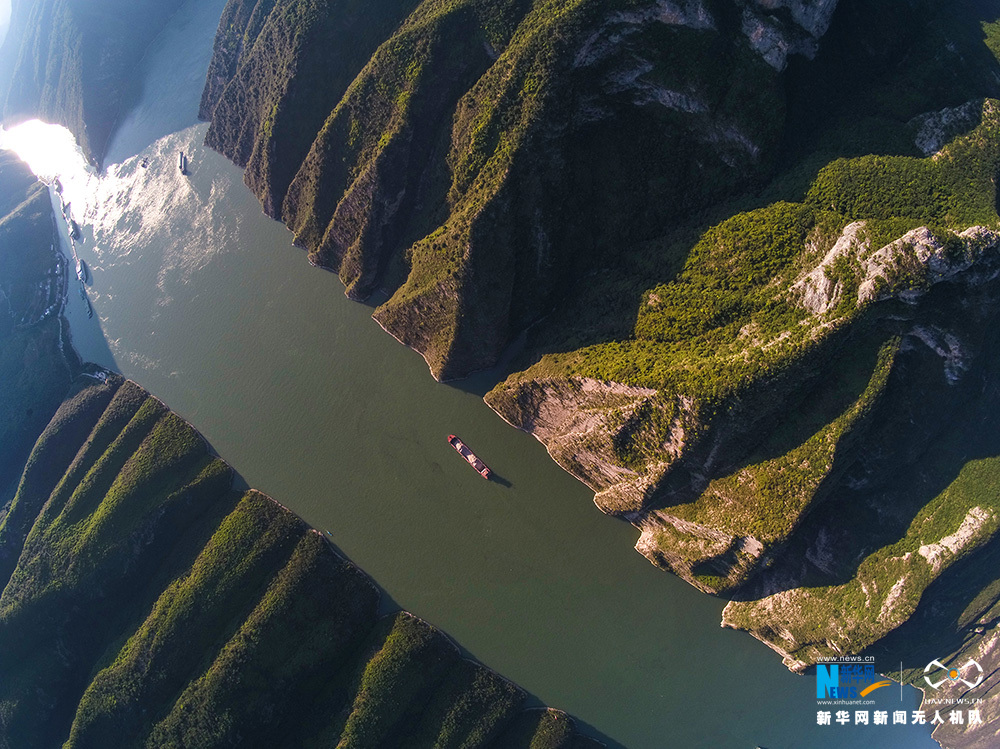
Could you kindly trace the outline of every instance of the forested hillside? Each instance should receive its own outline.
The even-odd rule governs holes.
[[[207,142],[243,166],[266,211],[287,223],[314,263],[337,271],[355,299],[382,288],[388,296],[374,317],[386,330],[421,353],[438,379],[492,366],[518,334],[528,331],[511,375],[486,397],[501,416],[538,437],[562,466],[595,489],[597,506],[636,525],[642,554],[706,591],[731,598],[724,623],[749,630],[800,669],[831,653],[890,652],[917,670],[925,653],[897,653],[900,632],[918,632],[930,651],[974,653],[991,664],[995,577],[985,563],[997,546],[1000,442],[993,423],[1000,233],[995,184],[1000,167],[1000,3],[984,0],[757,2],[753,0],[588,0],[378,2],[363,12],[351,3],[230,0],[201,111],[211,122]],[[978,732],[951,727],[955,746],[987,741]],[[332,82],[320,96],[304,97],[314,70]]]
[[[1000,1],[980,0],[229,0],[220,24],[201,107],[210,144],[240,165],[267,213],[287,223],[313,263],[338,273],[351,298],[386,293],[374,316],[387,331],[422,354],[435,377],[450,380],[493,365],[522,333],[511,373],[486,396],[499,415],[542,440],[558,463],[594,489],[598,507],[637,526],[639,552],[703,590],[729,599],[723,623],[748,630],[799,670],[830,654],[869,652],[905,665],[914,681],[930,657],[971,657],[1000,674],[995,628],[1000,435],[994,427],[1000,234],[996,185],[1000,164]],[[86,97],[120,106],[125,55],[106,54],[95,69],[75,55],[78,19],[56,46],[28,33],[8,100],[66,123],[97,154]],[[139,623],[96,656],[93,682],[80,680],[72,735],[83,742],[121,724],[135,736],[185,736],[186,704],[155,719],[106,700],[107,685],[142,683],[153,631],[174,621],[171,598],[145,633]],[[992,729],[948,726],[948,746],[991,746]],[[22,28],[49,28],[25,9],[55,13],[61,0],[19,3]],[[194,683],[177,676],[140,687],[163,695]],[[346,706],[329,731],[354,731]],[[997,675],[974,696],[992,697]],[[208,700],[209,678],[190,700]],[[1000,718],[991,699],[984,716]]]
[[[0,490],[0,746],[10,749],[58,747],[232,747],[319,746],[504,747],[582,749],[599,744],[578,734],[571,719],[561,711],[535,708],[523,690],[482,665],[466,659],[445,634],[407,612],[383,613],[376,584],[334,551],[330,542],[272,499],[257,492],[233,490],[233,473],[194,429],[139,386],[81,363],[72,349],[62,314],[69,270],[61,252],[49,192],[16,157],[0,151]]]
[[[378,617],[379,592],[370,579],[335,553],[327,540],[273,500],[255,491],[233,491],[231,470],[192,428],[134,383],[113,376],[104,383],[78,379],[31,452],[15,496],[0,518],[0,741],[8,747],[272,747],[276,746],[581,747],[597,745],[575,733],[571,719],[557,711],[524,711],[525,692],[488,669],[461,657],[459,649],[438,630],[404,611]]]

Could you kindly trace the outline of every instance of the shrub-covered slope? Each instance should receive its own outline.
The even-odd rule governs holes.
[[[134,72],[147,47],[182,0],[91,0],[84,2],[69,0],[13,0],[11,26],[0,52],[0,70],[5,72],[0,84],[0,110],[5,119],[24,119],[35,117],[68,127],[90,160],[100,163],[115,126],[136,91],[139,81]]]
[[[898,633],[919,627],[927,647],[998,658],[986,636],[996,599],[993,579],[970,575],[950,598],[941,591],[997,548],[993,464],[1000,451],[987,411],[1000,373],[995,371],[1000,233],[996,182],[1000,168],[1000,4],[992,0],[754,2],[750,0],[493,2],[426,0],[401,13],[367,60],[331,55],[353,81],[337,85],[297,138],[288,187],[250,183],[271,213],[288,223],[314,263],[338,271],[352,297],[363,298],[380,284],[390,296],[374,316],[391,334],[423,353],[436,377],[456,377],[492,364],[516,334],[529,329],[519,371],[487,395],[488,403],[510,422],[535,434],[560,464],[596,490],[598,506],[640,528],[639,551],[702,589],[732,597],[725,622],[751,631],[800,668],[831,654],[890,647]],[[225,132],[240,120],[241,77],[269,75],[260,60],[273,45],[249,25],[238,52],[215,56],[232,73],[208,80],[210,131]],[[258,154],[293,145],[272,131],[267,112],[289,116],[291,99],[280,92],[257,106],[252,143]],[[269,8],[269,23],[290,17],[280,1]],[[953,740],[976,745],[974,731]]]
[[[991,424],[978,417],[994,390],[1000,238],[997,210],[1000,5],[990,0],[932,0],[757,3],[747,0],[474,2],[425,0],[394,24],[345,88],[335,87],[321,128],[301,132],[287,190],[258,191],[270,212],[288,223],[315,263],[338,271],[350,295],[361,299],[380,284],[390,296],[374,316],[391,333],[423,354],[436,377],[455,377],[492,364],[515,335],[530,327],[522,367],[486,397],[506,420],[539,436],[559,463],[596,490],[598,506],[640,528],[639,551],[705,590],[729,595],[726,623],[751,630],[800,668],[827,654],[888,647],[898,633],[918,627],[932,648],[961,631],[966,639],[947,647],[989,658],[993,581],[973,576],[949,600],[943,586],[997,547],[992,464],[998,453]],[[241,53],[229,59],[232,84],[214,78],[207,90],[239,103],[238,80],[270,43],[245,37]],[[255,150],[285,148],[264,117],[256,121]],[[230,127],[234,112],[220,107],[207,111],[213,129]],[[269,104],[288,115],[280,95]]]
[[[247,180],[270,214],[285,220],[314,262],[339,272],[351,297],[365,298],[381,283],[393,297],[375,312],[380,324],[424,355],[436,377],[455,377],[494,363],[505,345],[596,265],[615,257],[626,244],[652,236],[686,213],[762,178],[769,171],[781,140],[785,101],[780,74],[791,52],[812,54],[836,4],[828,1],[790,13],[768,10],[769,3],[630,0],[425,0],[419,3],[382,0],[360,9],[348,2],[231,0],[221,23],[201,114],[211,120],[208,143],[247,167]]]
[[[904,665],[918,687],[924,665],[936,657],[959,665],[973,657],[991,674],[1000,664],[996,633],[997,586],[991,563],[997,552],[1000,435],[995,426],[1000,285],[1000,225],[995,184],[1000,168],[1000,102],[980,99],[898,124],[924,154],[884,146],[867,155],[824,160],[814,152],[760,198],[764,207],[738,211],[707,229],[682,231],[637,248],[625,273],[608,272],[534,334],[535,352],[552,351],[493,390],[486,399],[505,419],[539,436],[556,460],[595,489],[600,507],[640,528],[639,551],[704,590],[730,596],[723,623],[748,630],[780,653],[791,668],[802,669],[825,657],[861,652]],[[936,734],[946,746],[992,746],[996,732],[978,727],[949,726]],[[965,696],[982,698],[986,726],[1000,717],[995,679]],[[860,136],[885,139],[885,122]],[[843,139],[853,135],[834,126],[824,136]],[[795,202],[768,202],[771,195],[795,197]],[[991,39],[997,26],[984,24],[984,37]]]
[[[246,168],[246,179],[270,215],[285,220],[314,263],[338,271],[351,297],[363,299],[380,285],[391,296],[374,314],[387,331],[423,354],[436,378],[458,377],[495,363],[501,351],[522,329],[581,294],[596,270],[621,268],[631,246],[689,221],[692,213],[759,185],[810,149],[814,159],[872,146],[898,147],[900,124],[922,111],[999,93],[996,60],[982,40],[978,19],[989,15],[989,2],[922,0],[891,3],[722,0],[382,0],[362,6],[345,0],[230,0],[221,23],[200,113],[211,121],[207,142]],[[846,124],[816,152],[815,131],[834,119]]]
[[[405,612],[378,618],[378,590],[364,574],[336,554],[325,539],[276,502],[254,490],[242,494],[231,489],[232,471],[189,425],[132,382],[112,376],[105,383],[78,380],[35,445],[14,496],[0,516],[0,743],[4,747],[185,747],[363,746],[581,748],[597,744],[575,733],[571,719],[557,711],[524,711],[525,692],[483,666],[462,658],[456,646],[435,628]]]

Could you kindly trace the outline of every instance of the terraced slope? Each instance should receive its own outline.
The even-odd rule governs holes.
[[[524,711],[525,692],[485,667],[464,658],[446,635],[404,611],[378,618],[379,591],[365,575],[335,553],[323,537],[273,500],[255,491],[234,492],[230,467],[214,456],[192,428],[134,383],[112,376],[105,383],[79,379],[33,448],[14,497],[0,517],[0,743],[4,747],[185,747],[362,746],[581,748],[598,744],[575,733],[571,719],[557,711]]]

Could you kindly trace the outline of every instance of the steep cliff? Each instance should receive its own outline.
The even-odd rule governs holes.
[[[996,176],[1000,170],[1000,102],[988,100],[913,121],[912,131],[927,147],[962,114],[966,131],[927,157],[873,156],[834,160],[820,170],[798,203],[779,203],[737,215],[703,232],[680,259],[670,257],[688,245],[665,242],[646,248],[648,264],[658,255],[674,266],[667,281],[641,291],[630,337],[546,356],[489,392],[486,401],[506,419],[541,439],[558,462],[595,489],[598,507],[632,522],[641,532],[636,549],[703,590],[730,597],[723,624],[747,630],[780,653],[789,667],[802,671],[822,658],[864,652],[906,667],[909,680],[922,687],[923,666],[937,658],[960,665],[972,657],[991,675],[1000,664],[995,642],[997,591],[994,558],[1000,545],[1000,433],[995,426],[1000,280],[1000,219],[996,211]],[[613,294],[635,298],[635,287],[609,278],[537,334],[548,344],[591,320],[587,308],[601,303],[605,314],[620,307]],[[947,747],[992,746],[993,729],[951,725],[935,734]],[[1000,717],[995,679],[964,695],[986,700],[981,709],[986,726]]]
[[[518,332],[580,294],[593,272],[627,264],[630,247],[689,221],[693,213],[764,183],[780,167],[802,157],[803,141],[829,118],[863,117],[864,128],[842,128],[826,146],[836,152],[861,147],[899,145],[899,124],[933,105],[953,105],[984,94],[998,95],[995,60],[975,33],[981,11],[971,2],[956,15],[950,4],[929,0],[889,3],[716,0],[536,0],[383,0],[365,5],[299,0],[230,0],[220,26],[200,114],[211,121],[207,142],[247,169],[246,179],[268,213],[286,222],[314,263],[339,272],[350,296],[362,300],[380,286],[391,296],[374,314],[385,330],[423,354],[436,378],[453,378],[492,365]],[[821,40],[828,34],[833,51],[824,55]]]
[[[64,340],[63,323],[60,317],[67,269],[57,248],[58,238],[48,191],[13,154],[0,150],[0,381],[5,385],[0,390],[0,503],[5,503],[13,494],[20,473],[32,445],[59,405],[71,378],[71,364],[66,360],[73,356]]]
[[[68,127],[90,160],[100,164],[116,124],[137,91],[139,80],[134,73],[146,49],[170,16],[181,5],[181,0],[93,0],[87,3],[68,0],[13,0],[10,30],[0,51],[0,110],[5,121],[39,118]]]
[[[978,414],[993,404],[1000,255],[996,181],[1000,168],[1000,6],[996,2],[728,1],[426,2],[378,14],[384,36],[365,63],[337,54],[338,76],[321,126],[278,138],[270,124],[298,110],[280,90],[244,108],[241,77],[268,75],[262,60],[275,45],[249,23],[239,45],[220,27],[218,71],[205,89],[212,132],[224,132],[249,111],[260,113],[241,132],[256,155],[296,147],[290,181],[249,182],[271,214],[288,223],[314,263],[338,271],[351,297],[363,298],[379,285],[390,295],[373,316],[387,331],[423,354],[436,378],[457,377],[492,364],[516,334],[528,330],[517,371],[486,396],[505,420],[536,435],[560,464],[595,490],[598,507],[637,526],[640,552],[703,590],[731,597],[724,623],[750,630],[799,669],[832,654],[887,648],[897,633],[946,611],[920,634],[929,649],[986,653],[994,582],[974,577],[942,605],[941,586],[996,549],[995,430]],[[256,5],[276,26],[297,4]],[[923,667],[922,653],[901,655],[908,668]],[[238,148],[209,140],[239,162]],[[251,17],[233,1],[230,14]]]
[[[220,29],[201,113],[212,120],[207,142],[249,169],[246,178],[270,214],[285,221],[316,263],[339,272],[351,297],[365,298],[380,284],[394,295],[375,314],[381,325],[424,355],[436,377],[454,377],[491,364],[515,334],[549,309],[551,296],[564,294],[570,282],[616,254],[618,246],[654,235],[673,220],[767,174],[781,138],[784,102],[778,72],[786,63],[755,48],[759,26],[772,38],[790,39],[786,52],[811,52],[834,7],[829,2],[799,22],[761,4],[647,2],[430,0],[417,4],[379,2],[355,13],[350,3],[246,2],[232,0]],[[310,87],[310,76],[322,76],[330,85]]]

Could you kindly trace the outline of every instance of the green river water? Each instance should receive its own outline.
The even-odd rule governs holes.
[[[441,627],[472,655],[518,683],[540,700],[568,711],[610,746],[650,749],[677,747],[736,748],[933,747],[927,728],[817,726],[814,677],[787,673],[775,654],[746,634],[719,628],[722,604],[652,566],[632,549],[638,532],[596,510],[588,489],[558,468],[535,439],[504,424],[480,398],[502,373],[485,373],[453,386],[433,382],[421,358],[382,332],[370,318],[371,307],[347,301],[337,276],[311,268],[283,226],[266,218],[234,165],[202,145],[206,127],[195,118],[215,27],[225,0],[202,0],[184,7],[146,56],[142,99],[122,123],[100,177],[85,171],[78,153],[57,156],[56,137],[46,130],[44,151],[56,161],[35,171],[58,173],[84,236],[77,249],[91,269],[92,320],[73,282],[67,312],[79,353],[138,381],[197,427],[248,484],[270,494],[318,528],[330,531],[342,551],[376,579],[395,603]],[[444,440],[453,431],[467,441],[501,478],[487,483],[462,462]],[[919,694],[893,686],[876,692],[880,709],[914,709]],[[181,150],[188,154],[190,175],[181,176],[176,163]]]

